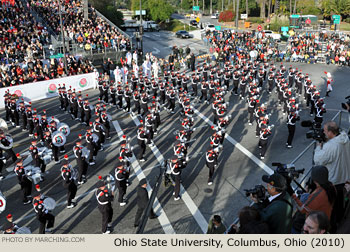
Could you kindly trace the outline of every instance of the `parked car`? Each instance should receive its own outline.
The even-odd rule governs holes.
[[[198,22],[195,20],[191,20],[190,23],[190,25],[198,27],[196,26],[198,26]]]
[[[263,30],[263,34],[264,32],[266,37],[271,37],[275,40],[277,41],[281,41],[281,34],[275,33],[273,31],[269,30]]]
[[[215,30],[215,26],[212,24],[207,24],[205,28],[205,32],[206,31],[214,32]]]
[[[218,19],[219,17],[219,13],[214,13],[211,15],[211,19]]]
[[[190,33],[184,30],[180,30],[175,33],[176,37],[181,38],[189,38],[192,36],[189,34]]]

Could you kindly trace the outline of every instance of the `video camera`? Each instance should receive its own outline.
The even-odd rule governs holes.
[[[350,113],[350,95],[344,98],[347,99],[347,102],[345,103],[340,104],[342,105],[342,108],[346,110]],[[346,106],[347,105],[349,106]]]
[[[262,185],[256,185],[254,188],[250,189],[244,189],[244,190],[246,193],[246,197],[250,197],[248,196],[252,195],[256,196],[259,202],[263,202],[266,198],[266,190],[264,186]]]
[[[324,142],[326,141],[326,137],[320,124],[307,120],[309,121],[302,121],[301,124],[302,127],[309,127],[310,129],[311,130],[306,133],[306,138],[309,139],[311,138],[315,140],[320,142]]]
[[[283,176],[287,179],[288,182],[290,182],[295,179],[299,178],[299,175],[304,173],[305,169],[300,169],[298,170],[296,169],[294,164],[288,164],[276,163],[272,163],[272,166],[277,166],[277,168],[275,172]]]

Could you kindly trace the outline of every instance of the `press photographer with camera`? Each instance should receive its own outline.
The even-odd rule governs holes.
[[[262,176],[262,180],[267,183],[266,187],[268,194],[271,196],[263,201],[259,201],[255,194],[251,194],[250,197],[254,202],[253,207],[255,207],[259,212],[263,221],[265,221],[269,227],[270,233],[277,234],[288,234],[291,232],[292,220],[292,214],[293,208],[290,195],[286,192],[287,186],[287,182],[284,176],[277,173],[270,175],[266,175]]]
[[[240,210],[239,215],[239,225],[233,224],[231,225],[227,231],[227,234],[269,234],[269,228],[266,222],[262,221],[261,216],[258,210],[255,208],[251,206],[245,206]]]
[[[308,193],[302,194],[300,199],[293,193],[292,197],[297,205],[297,211],[293,217],[292,233],[301,233],[305,220],[312,211],[321,211],[325,213],[330,221],[334,202],[336,197],[336,190],[332,183],[328,181],[328,169],[324,166],[313,166],[311,172],[311,181],[307,184]]]
[[[344,193],[343,193],[345,182],[350,179],[350,142],[348,137],[345,132],[340,130],[336,123],[332,121],[325,123],[323,128],[326,138],[326,142],[320,142],[316,148],[314,155],[314,159],[315,165],[322,165],[328,168],[329,176],[329,181],[335,186],[337,194],[336,199],[334,205],[334,210],[331,216],[336,218],[336,223],[339,224],[342,219],[344,212]],[[335,227],[333,224],[331,232],[335,232]]]

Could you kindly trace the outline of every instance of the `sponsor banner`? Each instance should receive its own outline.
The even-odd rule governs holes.
[[[88,73],[90,74],[85,74],[55,79],[50,80],[31,83],[26,84],[22,85],[3,88],[0,89],[0,97],[3,98],[6,90],[9,90],[10,94],[15,94],[26,101],[34,101],[53,97],[58,96],[58,88],[60,83],[61,87],[64,83],[68,91],[70,86],[77,91],[93,88],[96,86],[96,82],[95,73]],[[0,108],[4,108],[4,104],[3,99],[0,103]]]

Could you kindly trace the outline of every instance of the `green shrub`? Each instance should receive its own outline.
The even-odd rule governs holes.
[[[171,19],[169,23],[162,22],[158,24],[162,30],[172,31],[173,32],[177,32],[179,30],[184,30],[184,24],[178,20],[174,19]],[[186,23],[185,28],[185,30],[189,31],[196,30],[196,28],[188,25]]]
[[[264,20],[262,18],[258,17],[249,17],[247,20],[247,22],[255,23],[260,24],[264,23]]]

